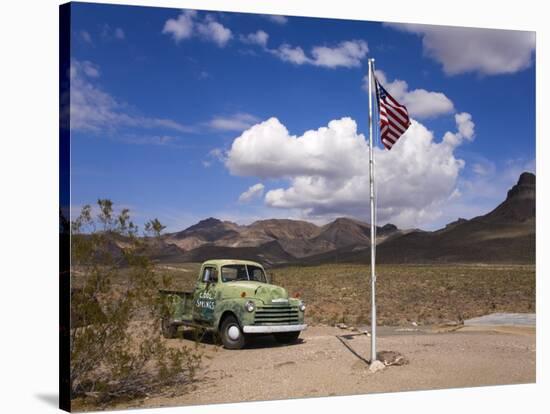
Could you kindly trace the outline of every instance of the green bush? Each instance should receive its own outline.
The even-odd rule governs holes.
[[[71,384],[72,398],[88,397],[101,404],[116,398],[132,399],[142,397],[169,385],[190,383],[201,361],[198,345],[190,347],[179,344],[170,344],[160,336],[159,322],[165,310],[158,294],[159,286],[170,284],[168,280],[157,273],[148,253],[160,242],[160,234],[165,227],[156,219],[146,223],[144,235],[138,235],[138,229],[130,219],[129,211],[125,209],[115,216],[112,202],[108,200],[98,200],[99,213],[94,214],[90,205],[83,207],[79,216],[71,224],[71,267],[72,271],[71,308]]]

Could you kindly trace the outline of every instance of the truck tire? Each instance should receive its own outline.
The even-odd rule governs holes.
[[[220,335],[223,345],[227,349],[240,349],[244,347],[246,343],[246,338],[237,320],[234,316],[230,315],[225,318],[222,323],[220,329]]]
[[[164,338],[171,339],[175,338],[177,334],[177,326],[173,325],[168,318],[162,318],[161,325],[162,334]]]
[[[284,344],[288,344],[296,342],[300,334],[300,330],[295,332],[286,332],[274,333],[275,340],[279,343]]]

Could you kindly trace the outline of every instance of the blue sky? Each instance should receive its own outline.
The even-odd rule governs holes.
[[[129,207],[138,223],[157,216],[173,232],[209,216],[245,223],[272,217],[304,219],[322,224],[342,215],[368,220],[366,145],[368,100],[365,84],[368,57],[375,57],[379,79],[390,93],[408,107],[414,124],[391,150],[376,149],[379,225],[390,221],[400,226],[434,229],[460,217],[469,218],[486,212],[501,202],[522,171],[535,169],[535,104],[534,33],[412,25],[390,25],[373,22],[179,10],[175,9],[72,3],[71,120],[71,203],[74,209],[106,196],[120,206]]]

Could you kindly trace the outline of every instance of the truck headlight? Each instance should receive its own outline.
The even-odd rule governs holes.
[[[253,312],[255,310],[255,306],[254,302],[250,301],[247,301],[245,304],[245,309],[249,312]]]
[[[304,312],[306,308],[305,304],[302,302],[301,302],[298,307],[300,308],[298,309],[302,312]]]

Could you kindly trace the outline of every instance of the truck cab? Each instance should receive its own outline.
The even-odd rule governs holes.
[[[208,260],[202,264],[193,292],[169,291],[161,291],[168,309],[168,314],[162,321],[162,330],[165,337],[174,337],[179,326],[190,326],[217,332],[224,346],[229,349],[239,349],[245,346],[248,338],[253,335],[273,334],[278,342],[285,343],[295,342],[301,331],[307,327],[304,322],[305,304],[298,298],[290,298],[286,289],[269,283],[263,266],[257,262],[242,260],[222,259],[224,260]]]

